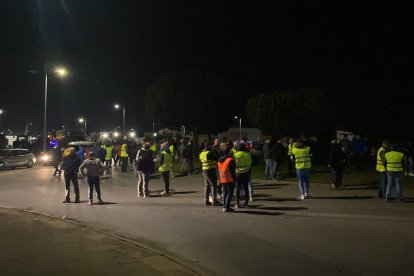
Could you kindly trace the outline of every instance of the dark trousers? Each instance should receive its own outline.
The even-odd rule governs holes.
[[[281,165],[283,161],[283,159],[276,159],[275,162],[275,168],[274,177],[277,178],[279,177],[279,172]]]
[[[74,189],[75,195],[75,200],[79,200],[79,190],[78,177],[76,173],[70,174],[65,173],[64,176],[65,180],[66,198],[68,201],[70,198],[70,182],[72,181]]]
[[[101,199],[100,181],[100,177],[98,176],[89,176],[88,175],[87,180],[89,186],[88,193],[88,198],[91,199],[93,198],[93,192],[95,186],[96,193],[98,199]]]
[[[128,157],[121,157],[121,164],[122,162],[121,172],[127,172],[128,161]]]
[[[167,193],[169,193],[169,177],[170,171],[165,171],[167,172],[161,172],[161,174],[164,184],[164,191]]]
[[[209,195],[211,194],[213,198],[213,202],[217,200],[217,179],[216,170],[214,167],[213,169],[203,170],[202,173],[204,179],[205,187],[204,192],[205,200],[208,201],[209,201]]]
[[[343,172],[343,168],[336,168],[332,167],[331,169],[333,177],[333,182],[336,188],[338,188],[343,186],[342,182]]]
[[[228,209],[230,208],[230,206],[232,198],[234,192],[235,184],[234,182],[229,182],[231,183],[226,183],[222,185],[223,193],[223,199],[222,197],[223,204],[223,208]]]
[[[243,188],[244,194],[245,205],[248,205],[248,201],[249,197],[248,198],[249,193],[248,188],[248,184],[250,180],[250,171],[243,173],[237,173],[237,177],[236,194],[236,204],[239,205],[240,198],[241,196],[241,191]]]
[[[292,156],[288,156],[288,165],[289,175],[292,175],[295,171],[295,164],[294,159],[289,158]]]

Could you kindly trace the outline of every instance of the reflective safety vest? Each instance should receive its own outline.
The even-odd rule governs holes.
[[[399,172],[403,171],[402,163],[403,157],[403,153],[402,153],[395,151],[391,151],[385,154],[386,166],[387,171],[394,172]]]
[[[174,147],[175,146],[171,145],[169,147],[170,152],[173,154],[174,154]]]
[[[150,146],[150,150],[152,150],[154,154],[157,152],[157,146],[155,143]]]
[[[231,149],[231,154],[234,155],[239,151],[234,148]]]
[[[126,144],[122,144],[121,149],[121,157],[128,157],[127,149],[127,145]]]
[[[205,171],[207,170],[216,168],[216,161],[212,160],[208,160],[207,157],[207,153],[208,155],[209,151],[204,151],[200,153],[199,158],[201,162],[202,166],[202,170]]]
[[[165,151],[161,151],[160,154],[161,155],[163,156],[163,161],[161,165],[160,163],[159,171],[162,172],[167,172],[172,170],[172,153],[169,153]]]
[[[221,184],[224,184],[234,182],[234,180],[231,174],[229,167],[229,165],[232,160],[233,159],[229,157],[227,158],[226,158],[224,162],[219,162],[217,163],[219,175],[219,179]]]
[[[112,155],[114,148],[114,146],[112,145],[110,146],[105,146],[105,148],[104,148],[106,153],[105,156],[105,160],[108,161],[112,159]]]
[[[378,150],[377,155],[377,160],[376,167],[376,171],[382,172],[386,171],[386,169],[383,163],[383,160],[381,158],[381,152],[386,150],[382,147]]]
[[[292,152],[293,144],[290,144],[289,142],[288,147],[288,156],[292,156],[294,154]]]
[[[294,155],[295,159],[295,165],[296,169],[304,169],[311,168],[311,161],[310,148],[308,147],[299,148],[293,147],[292,150],[292,154]]]
[[[243,151],[239,151],[233,156],[235,157],[236,167],[236,172],[239,173],[244,173],[250,170],[251,165],[252,161],[251,154],[250,152]]]

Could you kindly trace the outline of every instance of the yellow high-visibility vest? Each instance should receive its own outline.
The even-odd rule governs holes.
[[[381,152],[386,150],[382,147],[378,150],[377,155],[377,160],[376,167],[376,171],[382,172],[386,171],[386,169],[381,158]]]
[[[128,157],[127,149],[127,145],[126,144],[122,144],[121,149],[121,157]]]
[[[252,162],[251,153],[249,152],[243,151],[239,151],[234,155],[236,166],[236,172],[239,173],[244,173],[250,170]]]
[[[308,147],[299,148],[293,147],[292,150],[292,154],[294,155],[295,159],[295,165],[296,169],[304,169],[311,168],[311,161],[310,148]]]
[[[172,169],[172,156],[173,156],[171,152],[169,153],[165,151],[161,151],[160,154],[163,155],[163,162],[164,163],[160,164],[159,170],[160,172],[164,172],[171,171]]]
[[[386,166],[387,171],[394,172],[402,172],[403,170],[402,162],[403,158],[403,153],[402,153],[395,151],[391,151],[385,154]]]
[[[208,160],[207,157],[207,153],[208,155],[209,151],[204,151],[200,153],[199,158],[201,162],[203,171],[215,168],[216,166],[216,161],[212,160]]]

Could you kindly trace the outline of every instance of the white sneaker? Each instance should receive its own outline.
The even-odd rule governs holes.
[[[297,198],[300,200],[304,200],[305,198],[305,196],[303,195],[301,195]]]
[[[414,176],[414,173],[411,172],[407,175],[411,176]]]

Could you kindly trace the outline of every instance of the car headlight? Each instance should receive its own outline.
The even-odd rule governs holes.
[[[51,156],[45,155],[43,157],[42,155],[42,160],[45,161],[49,161],[50,157]]]

